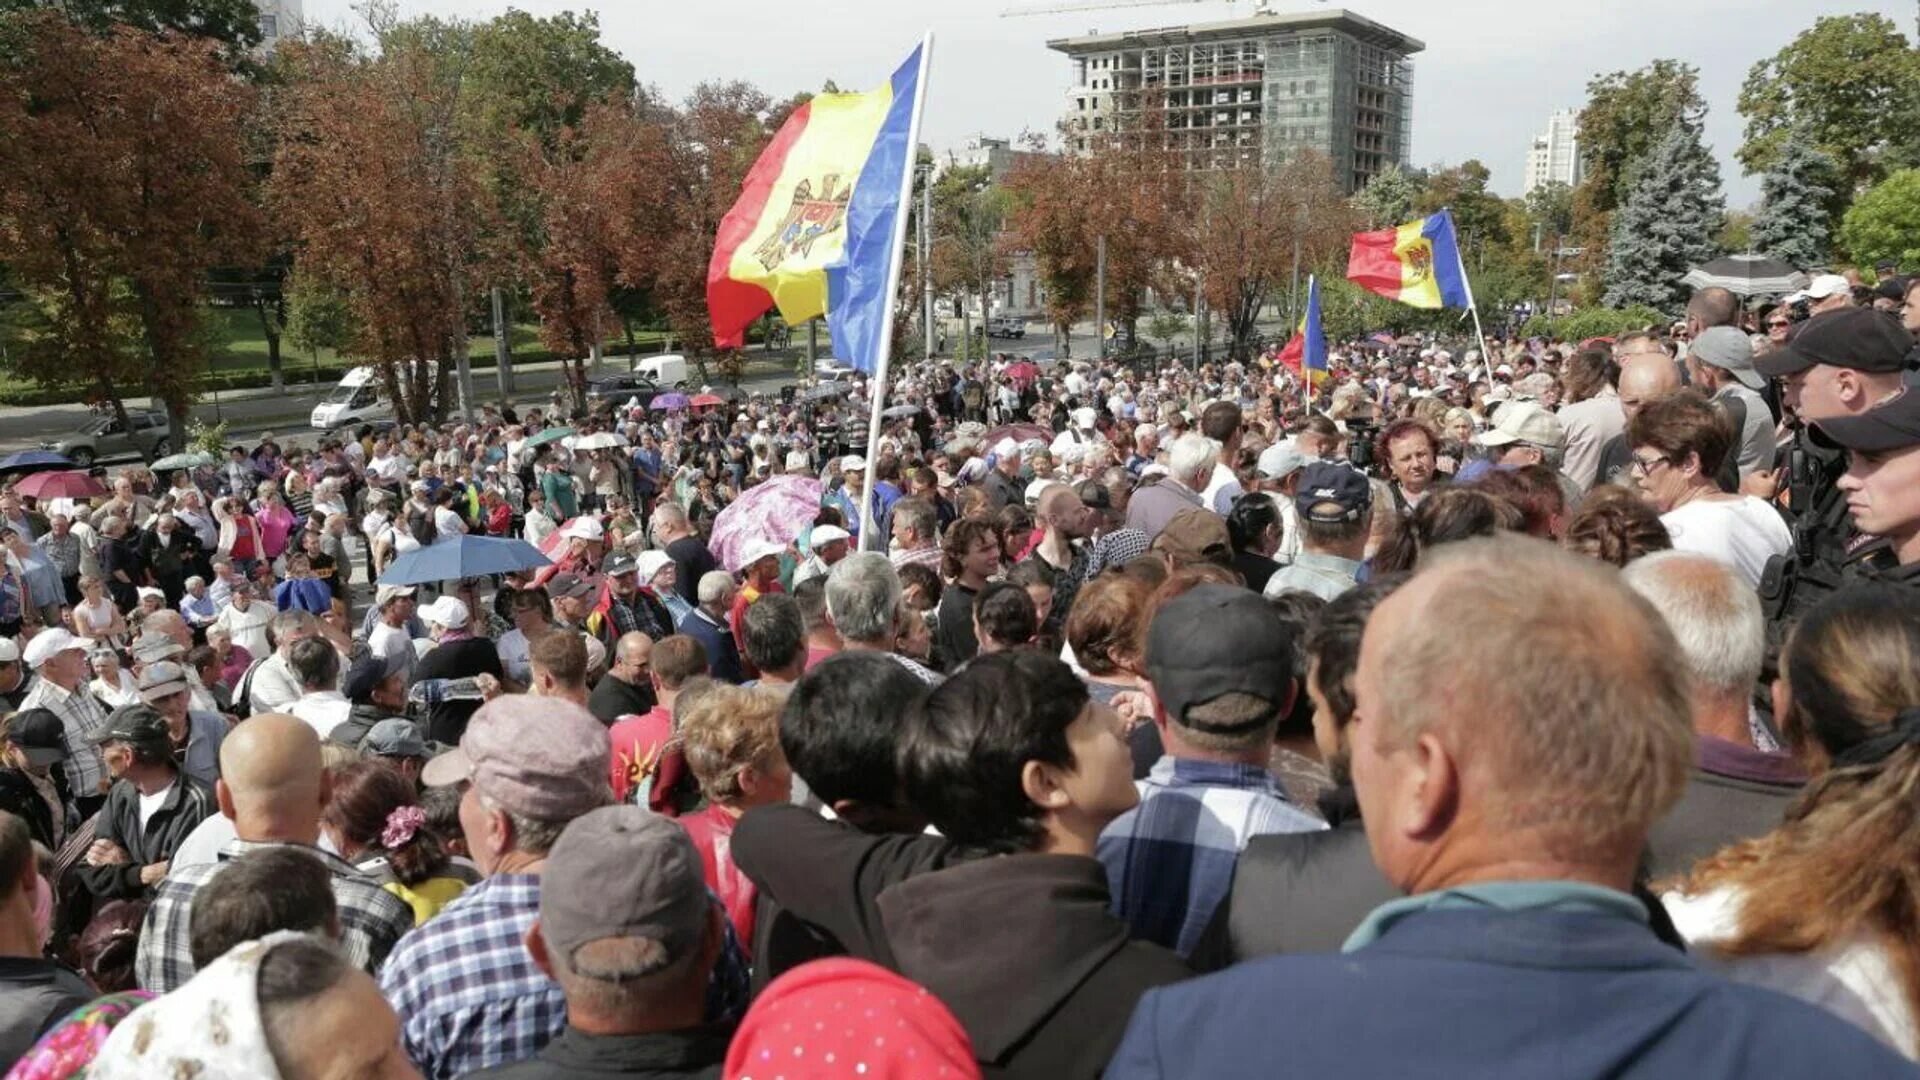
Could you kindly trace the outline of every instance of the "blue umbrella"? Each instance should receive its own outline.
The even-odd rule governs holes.
[[[29,450],[8,455],[0,459],[0,471],[7,471],[42,468],[76,468],[76,463],[61,454],[43,450]]]
[[[520,539],[463,535],[457,539],[429,545],[401,556],[395,560],[378,580],[379,585],[411,585],[545,567],[552,561],[530,544]]]

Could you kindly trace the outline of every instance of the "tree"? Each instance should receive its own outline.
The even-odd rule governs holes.
[[[1588,85],[1588,100],[1578,119],[1581,153],[1586,175],[1580,188],[1592,212],[1606,214],[1625,201],[1632,166],[1678,122],[1698,128],[1707,109],[1698,89],[1698,71],[1694,66],[1670,59],[1658,59],[1634,72],[1618,71],[1592,79]]]
[[[1429,216],[1444,208],[1450,209],[1463,249],[1485,244],[1506,244],[1509,240],[1504,201],[1487,190],[1490,172],[1484,164],[1473,158],[1459,165],[1431,171],[1426,177],[1415,200],[1413,217]]]
[[[1889,259],[1903,265],[1920,265],[1920,168],[1898,171],[1858,198],[1844,216],[1840,232],[1840,246],[1854,262],[1865,266]]]
[[[1305,152],[1289,157],[1278,169],[1252,168],[1199,175],[1198,211],[1192,218],[1192,242],[1187,257],[1199,275],[1208,307],[1226,317],[1232,358],[1250,360],[1257,316],[1279,286],[1288,281],[1296,264],[1304,271],[1347,246],[1354,214],[1340,192],[1329,161],[1322,155]]]
[[[356,332],[353,316],[345,297],[337,291],[304,275],[296,275],[285,282],[283,291],[286,314],[285,337],[292,346],[316,356],[322,349],[337,352],[347,349],[355,340]]]
[[[1372,177],[1366,185],[1353,196],[1352,203],[1366,229],[1380,229],[1394,226],[1411,220],[1414,215],[1414,204],[1421,190],[1417,182],[1396,164],[1391,164]]]
[[[947,168],[933,183],[933,230],[931,266],[937,292],[962,292],[979,301],[983,319],[989,315],[992,286],[1005,275],[1010,255],[1001,242],[1010,197],[1005,190],[991,183],[990,169],[983,165]]]
[[[53,11],[97,33],[119,25],[150,32],[172,32],[215,40],[223,45],[223,55],[234,60],[261,43],[260,12],[253,0],[0,0],[0,14]]]
[[[216,266],[253,257],[259,219],[248,198],[250,179],[242,153],[242,121],[251,93],[231,79],[216,42],[174,34],[156,35],[124,27],[95,35],[52,12],[9,16],[0,29],[0,255],[29,304],[26,340],[17,365],[23,374],[57,386],[81,382],[93,400],[110,402],[124,420],[123,392],[132,383],[163,402],[173,421],[170,445],[184,446],[184,417],[210,350],[202,323],[208,274]]]
[[[1539,229],[1542,245],[1554,243],[1556,238],[1568,234],[1573,226],[1573,189],[1565,183],[1557,180],[1537,185],[1524,198],[1524,209],[1530,223]]]
[[[1613,216],[1606,275],[1605,305],[1618,308],[1641,304],[1677,313],[1689,294],[1681,280],[1690,268],[1718,254],[1713,239],[1721,227],[1724,208],[1716,163],[1702,145],[1698,130],[1687,123],[1675,123],[1633,171],[1626,199]]]
[[[1762,179],[1763,206],[1751,229],[1750,242],[1756,251],[1800,269],[1824,265],[1830,242],[1828,208],[1835,191],[1833,159],[1815,146],[1809,132],[1801,127],[1790,132],[1773,164]]]
[[[1890,18],[1876,14],[1822,17],[1776,55],[1753,66],[1738,98],[1738,109],[1747,120],[1745,142],[1736,155],[1749,172],[1772,171],[1786,152],[1786,144],[1797,129],[1803,129],[1815,145],[1834,160],[1842,195],[1864,190],[1898,168],[1914,164],[1920,149],[1920,57]]]
[[[1061,334],[1092,311],[1096,268],[1094,238],[1088,229],[1083,192],[1084,176],[1077,159],[1063,155],[1034,153],[1021,157],[1005,180],[1011,203],[1007,221],[1010,242],[1032,254],[1048,300],[1050,322]]]

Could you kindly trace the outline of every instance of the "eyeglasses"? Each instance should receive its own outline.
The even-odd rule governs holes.
[[[1768,320],[1766,326],[1770,329],[1786,328],[1791,325],[1789,321],[1785,320]]]
[[[1661,466],[1671,464],[1671,458],[1664,456],[1645,458],[1634,456],[1629,467],[1634,475],[1649,476]]]

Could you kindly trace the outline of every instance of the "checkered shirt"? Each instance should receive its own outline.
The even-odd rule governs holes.
[[[1289,802],[1270,771],[1261,766],[1193,760],[1164,756],[1138,785],[1141,803],[1110,823],[1098,840],[1096,855],[1105,866],[1117,913],[1131,925],[1133,937],[1155,942],[1188,956],[1230,888],[1238,855],[1251,837],[1268,834],[1319,831],[1327,825]]]
[[[230,862],[252,852],[290,846],[299,847],[323,862],[331,876],[341,934],[339,944],[346,958],[367,973],[377,975],[398,941],[414,927],[412,907],[375,880],[337,857],[314,847],[234,839],[223,847],[214,861],[174,869],[161,883],[145,917],[136,957],[136,979],[142,988],[159,993],[171,992],[187,982],[196,971],[190,953],[190,914],[193,897]]]
[[[60,718],[69,756],[63,764],[69,783],[69,789],[77,799],[104,794],[107,776],[103,761],[93,739],[106,725],[107,713],[84,687],[77,692],[70,692],[45,678],[38,678],[21,704],[20,709],[46,708]]]
[[[402,1046],[427,1080],[448,1080],[485,1068],[531,1058],[566,1027],[566,1002],[560,986],[534,966],[522,940],[539,913],[540,876],[527,874],[498,874],[467,890],[433,919],[401,940],[381,978],[381,988],[402,1020]],[[728,924],[725,944],[708,986],[708,1021],[733,1024],[744,1011],[749,993],[747,963]]]

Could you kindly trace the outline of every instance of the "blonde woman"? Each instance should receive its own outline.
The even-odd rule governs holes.
[[[1674,923],[1698,959],[1732,978],[1797,996],[1850,1021],[1912,1059],[1920,1060],[1920,600],[1904,589],[1861,586],[1833,595],[1809,612],[1796,627],[1781,656],[1781,679],[1773,685],[1774,708],[1788,741],[1809,767],[1812,778],[1779,827],[1762,837],[1737,843],[1703,861],[1663,899]]]
[[[91,646],[117,646],[126,640],[128,628],[123,614],[109,596],[104,579],[97,575],[83,575],[79,582],[82,595],[81,601],[72,607],[69,617],[74,633]]]

